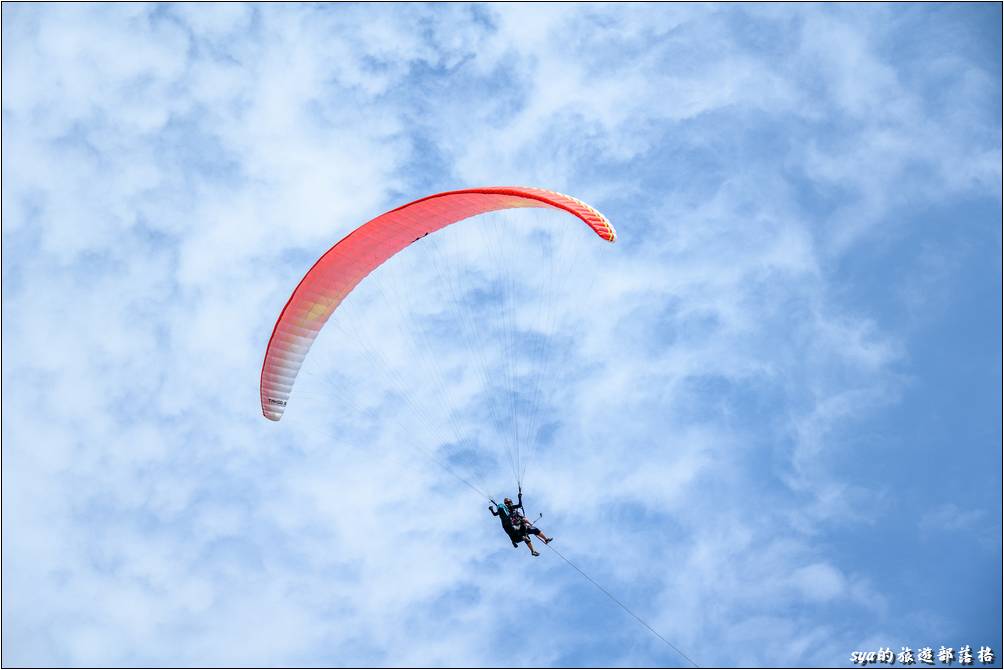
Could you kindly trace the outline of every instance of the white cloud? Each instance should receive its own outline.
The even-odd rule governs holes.
[[[987,518],[986,511],[982,509],[965,509],[954,503],[944,503],[927,512],[919,519],[918,524],[922,530],[933,533],[954,532],[968,532],[977,531]]]
[[[796,570],[792,577],[795,587],[811,600],[830,600],[842,594],[846,588],[845,580],[842,574],[832,566],[824,563],[815,563]]]
[[[699,661],[725,664],[832,663],[884,615],[872,581],[815,541],[834,524],[872,523],[867,506],[887,493],[858,487],[825,466],[855,454],[843,429],[896,398],[900,382],[891,367],[909,354],[897,333],[839,300],[833,264],[905,199],[973,191],[999,198],[999,130],[987,126],[983,91],[992,76],[960,59],[938,58],[961,104],[925,114],[926,94],[908,81],[853,12],[674,6],[489,5],[436,7],[218,5],[197,11],[191,6],[4,6],[3,282],[4,416],[4,664],[541,665],[579,663],[598,628],[614,643],[595,652],[610,665],[679,661],[613,605],[583,623],[573,606],[598,595],[550,554],[535,562],[510,548],[480,501],[422,455],[446,442],[497,443],[479,396],[502,360],[497,340],[471,351],[440,275],[419,252],[468,254],[472,286],[496,265],[474,236],[446,235],[377,272],[344,306],[350,335],[333,322],[312,353],[285,420],[276,426],[258,415],[258,371],[272,321],[303,271],[332,243],[374,214],[438,187],[519,182],[567,191],[606,211],[622,234],[614,247],[584,235],[554,297],[554,323],[537,323],[561,356],[540,380],[546,404],[537,424],[550,432],[533,457],[528,500],[566,552]],[[542,218],[509,259],[517,285],[546,282],[548,256],[536,234],[560,223]],[[471,481],[496,496],[510,485],[503,453],[486,447],[482,473]],[[418,326],[449,330],[420,361]],[[934,529],[968,517],[959,510],[935,511],[922,523]],[[841,193],[834,208],[805,203],[812,190]],[[840,629],[827,608],[845,608],[864,619]],[[474,319],[491,334],[502,318],[487,308]],[[529,297],[524,319],[544,305]],[[402,328],[400,305],[415,313]],[[510,643],[546,637],[552,645]]]

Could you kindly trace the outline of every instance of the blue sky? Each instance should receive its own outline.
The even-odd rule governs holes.
[[[684,662],[548,551],[539,560],[511,548],[481,499],[422,455],[435,452],[501,496],[512,486],[485,413],[488,389],[469,356],[496,364],[502,350],[489,334],[472,348],[418,244],[369,279],[339,317],[395,371],[378,370],[329,327],[311,353],[285,419],[277,425],[260,417],[257,376],[274,319],[301,275],[326,248],[372,216],[429,192],[480,185],[536,185],[575,195],[604,212],[620,233],[613,247],[581,235],[563,284],[545,304],[537,291],[550,234],[580,232],[542,216],[513,238],[505,271],[523,297],[520,315],[555,306],[555,319],[537,333],[555,367],[536,379],[544,399],[527,490],[562,551],[701,665],[848,665],[851,651],[969,645],[1001,651],[1001,6],[997,4],[686,5],[3,5],[3,663],[7,665],[294,665],[653,666]],[[461,301],[493,333],[491,261],[461,227],[424,247],[445,254],[469,287]],[[435,335],[431,357],[450,380],[443,395],[430,390],[416,332]],[[378,298],[382,286],[405,286],[404,315]]]

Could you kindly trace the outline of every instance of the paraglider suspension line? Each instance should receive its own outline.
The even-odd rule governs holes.
[[[599,590],[663,642],[696,668],[701,667],[682,651],[659,633],[606,589],[550,544],[544,544],[546,546]]]

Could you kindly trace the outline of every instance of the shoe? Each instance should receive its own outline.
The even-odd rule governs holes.
[[[552,537],[545,540],[544,541],[545,544],[550,544],[555,538]]]
[[[532,556],[536,557],[540,555],[539,552],[535,551],[532,551]]]

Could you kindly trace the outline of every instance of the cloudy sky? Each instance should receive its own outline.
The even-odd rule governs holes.
[[[848,665],[852,650],[990,646],[1000,656],[1001,641],[1001,5],[94,5],[2,5],[3,663],[7,665],[683,665],[687,662],[547,549],[539,559],[511,547],[481,497],[438,464],[496,497],[513,491],[498,414],[504,355],[533,341],[514,386],[536,389],[522,440],[535,454],[526,476],[529,508],[565,555],[700,665]],[[510,184],[541,186],[577,196],[606,214],[620,234],[612,246],[546,215],[494,224],[513,233],[507,254],[485,255],[475,223],[409,249],[364,283],[318,341],[280,424],[260,416],[260,363],[275,319],[297,281],[324,250],[367,219],[417,197],[451,188]],[[515,337],[506,348],[496,336],[507,323]]]

